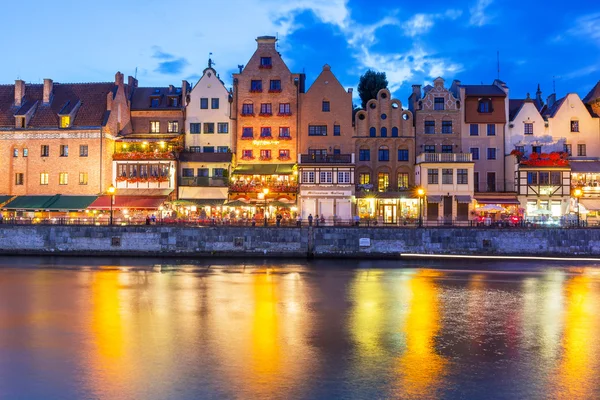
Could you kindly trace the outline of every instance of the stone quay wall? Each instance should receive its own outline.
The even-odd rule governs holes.
[[[39,225],[0,225],[0,254],[136,256],[227,257],[289,257],[316,258],[339,257],[362,258],[400,258],[402,254],[413,253],[443,255],[500,255],[585,257],[600,256],[600,229],[537,229],[431,228],[347,227],[304,227],[300,228],[252,227],[194,227],[172,226],[61,226]]]

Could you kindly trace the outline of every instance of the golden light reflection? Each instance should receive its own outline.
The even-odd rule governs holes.
[[[350,292],[350,297],[356,301],[355,308],[351,317],[350,324],[352,335],[357,344],[358,350],[361,357],[373,357],[379,355],[382,350],[380,339],[383,321],[385,317],[385,310],[383,308],[383,298],[385,291],[382,285],[382,281],[383,271],[367,271],[358,275],[352,285]]]
[[[422,270],[418,272],[409,283],[408,288],[410,295],[407,318],[403,330],[406,337],[406,348],[399,360],[397,371],[399,376],[398,390],[402,392],[403,398],[416,398],[420,399],[435,398],[445,372],[447,361],[435,351],[435,338],[440,328],[440,309],[437,286],[432,278],[442,274],[438,272]]]

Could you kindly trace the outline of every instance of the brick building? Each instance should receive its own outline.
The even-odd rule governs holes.
[[[64,84],[45,79],[43,84],[28,84],[18,79],[14,85],[0,85],[0,157],[3,161],[5,174],[0,175],[0,194],[11,196],[46,196],[42,197],[14,199],[3,208],[30,211],[51,209],[63,211],[85,209],[91,201],[111,184],[111,157],[115,138],[119,132],[130,128],[129,111],[122,74],[117,72],[114,82]],[[70,195],[70,201],[65,197],[59,203],[57,195]],[[78,200],[74,196],[87,196]]]

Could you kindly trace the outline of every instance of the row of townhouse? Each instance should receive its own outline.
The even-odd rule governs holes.
[[[0,85],[0,158],[9,171],[0,177],[0,202],[7,210],[107,210],[113,200],[105,194],[111,185],[116,188],[115,209],[182,211],[215,216],[234,213],[238,216],[262,215],[275,210],[294,210],[304,218],[309,215],[348,220],[355,216],[395,224],[422,216],[428,221],[471,220],[476,208],[487,204],[523,210],[532,215],[541,210],[558,217],[573,212],[572,185],[583,187],[582,205],[592,213],[600,208],[600,83],[582,100],[574,92],[556,101],[554,93],[544,103],[538,86],[535,98],[510,99],[508,85],[496,79],[491,85],[465,85],[455,80],[448,88],[441,77],[425,87],[414,85],[406,107],[385,88],[353,116],[352,89],[344,89],[327,64],[307,90],[304,74],[291,72],[276,49],[276,37],[257,37],[257,47],[249,62],[233,75],[233,87],[227,90],[211,61],[194,87],[184,80],[180,87],[139,87],[136,79],[117,72],[114,82],[62,84],[46,79],[43,84],[26,84],[18,79],[14,85]]]

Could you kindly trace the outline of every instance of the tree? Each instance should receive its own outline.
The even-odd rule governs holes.
[[[387,88],[388,84],[385,72],[376,72],[369,69],[365,74],[361,76],[359,81],[358,88],[358,93],[362,104],[362,108],[365,109],[368,101],[377,97],[378,91],[382,89]]]

